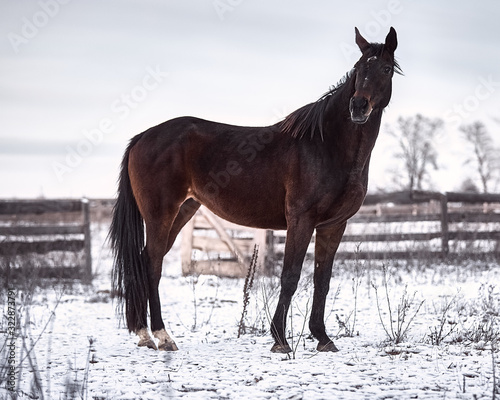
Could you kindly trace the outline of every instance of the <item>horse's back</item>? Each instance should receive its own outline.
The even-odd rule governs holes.
[[[131,150],[130,163],[134,172],[137,190],[145,192],[143,197],[170,199],[177,203],[192,198],[205,205],[217,214],[229,220],[243,225],[279,229],[285,229],[284,203],[286,166],[281,134],[275,127],[245,127],[218,123],[194,117],[178,117],[151,128],[144,132]]]

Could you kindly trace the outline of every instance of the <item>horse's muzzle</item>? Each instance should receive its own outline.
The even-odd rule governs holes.
[[[351,117],[352,122],[359,124],[364,124],[368,119],[372,111],[372,107],[369,101],[366,97],[362,96],[355,96],[351,98],[349,105],[349,109]]]

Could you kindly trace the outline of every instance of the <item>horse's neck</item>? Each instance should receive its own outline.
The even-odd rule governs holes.
[[[365,124],[360,125],[352,123],[347,106],[340,108],[332,108],[326,118],[331,118],[330,123],[326,125],[330,127],[329,132],[325,132],[325,146],[340,154],[343,161],[343,167],[349,169],[349,180],[362,178],[367,171],[370,156],[376,141],[380,127],[381,122],[382,110],[374,110]]]
[[[359,126],[360,132],[358,142],[359,143],[353,169],[351,173],[352,178],[357,178],[362,176],[367,173],[371,154],[377,140],[380,127],[382,111],[374,111],[375,115],[371,115],[368,121],[364,124]]]

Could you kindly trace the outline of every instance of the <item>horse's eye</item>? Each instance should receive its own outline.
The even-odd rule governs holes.
[[[386,74],[390,74],[392,70],[392,67],[388,66],[386,66],[383,70],[384,73]]]

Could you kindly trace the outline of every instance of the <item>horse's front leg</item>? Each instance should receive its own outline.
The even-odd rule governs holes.
[[[312,334],[319,342],[317,348],[318,351],[329,351],[334,352],[338,351],[336,346],[326,333],[324,317],[326,298],[329,290],[333,263],[335,255],[346,227],[346,223],[335,226],[326,228],[319,228],[316,230],[315,253],[314,288],[314,292],[312,309],[309,326]]]
[[[283,268],[281,279],[281,290],[276,310],[272,321],[271,332],[275,341],[271,351],[278,353],[288,353],[292,351],[286,339],[286,321],[288,312],[292,297],[296,290],[300,276],[302,265],[314,228],[313,224],[306,222],[304,217],[302,221],[294,220],[288,222]]]

